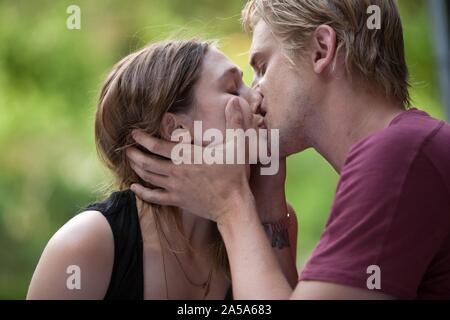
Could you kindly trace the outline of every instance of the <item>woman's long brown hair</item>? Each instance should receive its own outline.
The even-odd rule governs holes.
[[[134,129],[140,129],[151,135],[160,137],[162,119],[166,112],[176,113],[188,110],[195,102],[194,87],[200,75],[203,59],[211,43],[194,40],[178,40],[152,44],[122,59],[111,71],[103,85],[97,107],[95,119],[95,139],[98,152],[101,158],[109,169],[114,173],[116,180],[116,186],[120,191],[128,189],[133,183],[139,183],[148,187],[152,187],[138,176],[132,169],[126,155],[127,147],[136,145],[131,134]],[[177,232],[183,237],[190,248],[188,239],[184,236],[180,213],[177,208],[146,204],[150,207],[155,219],[156,223],[163,224],[168,228]],[[228,271],[228,262],[224,245],[219,233],[215,230],[216,242],[213,262],[216,268],[223,268]]]

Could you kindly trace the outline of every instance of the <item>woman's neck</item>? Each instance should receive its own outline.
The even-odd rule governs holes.
[[[213,241],[213,230],[214,224],[212,221],[199,217],[192,213],[182,210],[181,214],[183,229],[184,233],[186,237],[190,242],[193,247],[197,247],[207,245]]]
[[[190,246],[194,249],[201,249],[214,241],[214,226],[213,222],[199,217],[187,211],[181,210],[180,216],[184,234],[184,238],[188,240]],[[136,197],[136,203],[144,242],[159,243],[159,239],[156,222],[153,212],[153,208],[150,206],[146,206],[142,200]],[[169,225],[163,223],[161,227],[169,243],[176,248],[184,249],[187,245],[179,235],[174,231],[177,227],[174,225]]]

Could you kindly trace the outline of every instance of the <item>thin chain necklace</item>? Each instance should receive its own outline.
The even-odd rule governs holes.
[[[159,227],[159,224],[156,220],[156,227],[158,235],[159,242],[161,250],[162,263],[164,275],[165,285],[166,296],[166,300],[169,300],[168,285],[166,270],[165,264],[164,251],[162,245],[162,244]]]
[[[204,291],[203,299],[206,298],[210,291],[210,286],[212,278],[213,271],[213,267],[212,265],[208,275],[207,280],[201,283],[196,283],[190,279],[183,267],[181,262],[178,256],[174,250],[170,250],[174,256],[179,266],[182,271],[185,278],[192,286],[197,287],[201,287]],[[160,242],[163,267],[165,280],[166,294],[166,299],[169,300],[167,275],[166,271],[164,253],[159,232],[158,231],[159,242]],[[161,231],[168,246],[170,249],[170,244],[165,233],[161,227]],[[157,230],[159,224],[157,222]]]

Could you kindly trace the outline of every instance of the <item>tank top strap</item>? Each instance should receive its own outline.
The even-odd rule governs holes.
[[[144,281],[143,272],[143,246],[142,237],[136,203],[135,194],[130,190],[126,190],[112,193],[106,200],[91,204],[84,209],[87,210],[93,210],[101,212],[107,220],[111,228],[114,239],[114,258],[113,269],[109,286],[106,294],[104,300],[143,300],[143,285]]]

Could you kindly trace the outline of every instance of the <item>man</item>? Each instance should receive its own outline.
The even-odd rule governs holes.
[[[154,175],[165,176],[164,185],[152,190],[136,185],[131,188],[141,198],[149,202],[174,205],[198,212],[217,222],[227,248],[231,267],[234,297],[239,299],[381,299],[450,298],[450,126],[416,109],[409,109],[408,73],[404,55],[402,27],[395,0],[333,0],[317,1],[295,0],[250,0],[243,11],[243,25],[253,33],[251,64],[255,71],[254,86],[264,97],[261,108],[268,129],[280,129],[280,158],[313,147],[330,163],[341,176],[328,222],[318,244],[300,276],[298,285],[293,291],[281,270],[260,221],[243,165],[174,165],[170,161],[144,155],[135,149],[130,149],[128,155],[136,171],[149,180]],[[134,140],[153,153],[169,158],[174,145],[137,132]],[[368,7],[374,4],[381,12],[380,29],[368,28]],[[230,106],[226,112],[228,128],[240,128],[242,120],[241,113]]]

